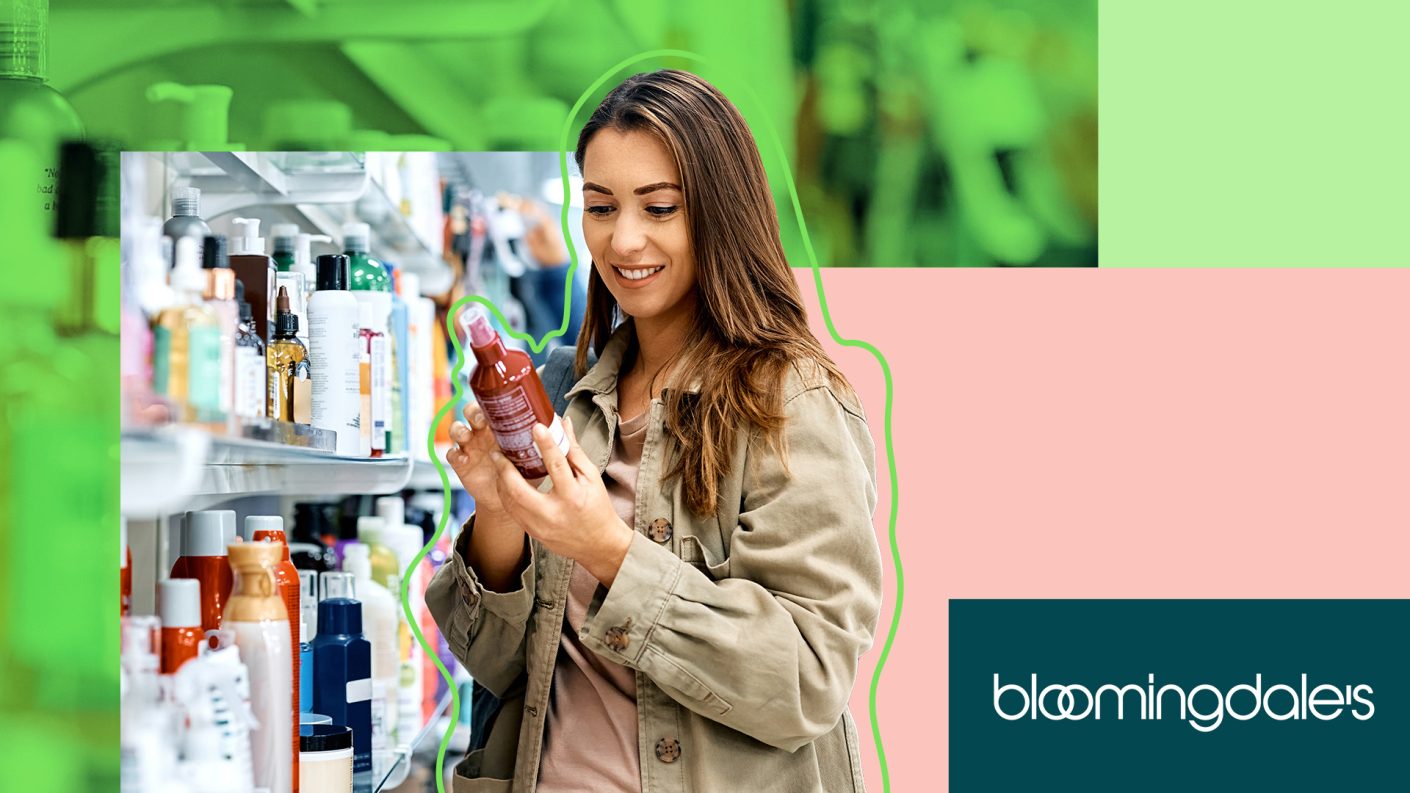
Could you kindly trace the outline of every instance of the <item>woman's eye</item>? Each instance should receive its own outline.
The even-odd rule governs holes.
[[[600,205],[590,206],[585,208],[586,212],[591,215],[602,216],[609,214],[614,208],[610,206]]]
[[[673,205],[671,206],[651,206],[647,207],[647,212],[656,217],[666,217],[673,214],[679,210],[678,206]]]

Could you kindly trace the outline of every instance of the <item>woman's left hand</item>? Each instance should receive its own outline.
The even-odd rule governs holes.
[[[569,441],[569,450],[566,456],[554,443],[547,428],[537,423],[533,428],[533,438],[553,482],[552,490],[544,494],[529,484],[509,460],[497,451],[491,455],[498,470],[498,491],[503,506],[525,531],[555,553],[572,559],[585,567],[603,586],[610,587],[630,546],[633,532],[617,514],[597,468],[580,448],[570,421],[563,417],[564,428]]]

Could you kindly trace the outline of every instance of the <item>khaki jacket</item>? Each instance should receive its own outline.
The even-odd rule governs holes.
[[[687,509],[678,486],[658,486],[674,446],[663,430],[663,404],[651,402],[636,495],[635,536],[611,590],[598,588],[581,632],[585,647],[636,672],[642,790],[646,793],[737,791],[862,791],[863,785],[857,734],[847,708],[860,656],[872,643],[880,604],[881,560],[871,520],[876,502],[873,440],[856,399],[833,390],[822,371],[795,365],[785,386],[787,470],[761,437],[740,437],[728,478],[720,484],[718,515],[703,519]],[[484,749],[471,753],[456,770],[455,791],[534,791],[573,562],[534,543],[517,591],[488,592],[463,560],[463,543],[474,527],[470,518],[452,556],[430,583],[425,600],[455,655],[475,679],[506,702]],[[608,461],[617,432],[616,381],[628,338],[623,328],[608,342],[599,361],[571,391],[568,411],[583,450],[602,470]]]

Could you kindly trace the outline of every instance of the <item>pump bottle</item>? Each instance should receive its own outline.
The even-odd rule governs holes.
[[[203,297],[208,279],[196,261],[196,240],[187,237],[178,240],[175,252],[176,265],[171,276],[171,285],[175,293],[174,304],[161,311],[155,323],[153,355],[153,390],[173,400],[188,422],[211,419],[220,409],[221,356],[220,317],[214,308],[206,304]]]
[[[220,320],[220,337],[221,365],[220,412],[227,415],[232,412],[234,397],[235,373],[235,341],[239,317],[235,296],[236,277],[229,265],[226,237],[218,235],[204,237],[201,256],[208,280],[204,300],[216,310]]]

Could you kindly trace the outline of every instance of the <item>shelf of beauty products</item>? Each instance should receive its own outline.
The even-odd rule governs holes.
[[[122,481],[121,492],[123,514],[131,518],[149,518],[191,509],[200,509],[231,498],[252,495],[283,495],[308,497],[362,492],[370,495],[396,493],[405,487],[413,471],[412,461],[405,456],[372,458],[345,457],[327,450],[326,431],[303,425],[254,419],[232,431],[223,426],[214,431],[203,426],[174,424],[159,427],[123,430],[121,438]]]
[[[202,213],[209,219],[237,212],[264,219],[267,228],[275,222],[294,222],[304,230],[341,240],[343,222],[367,222],[370,229],[373,253],[419,275],[426,290],[433,292],[450,287],[451,270],[440,255],[440,242],[435,235],[417,228],[403,210],[403,202],[396,199],[370,166],[369,158],[388,155],[341,152],[177,152],[150,154],[171,170],[173,177],[201,190]]]
[[[417,734],[408,741],[401,742],[394,754],[382,777],[375,786],[375,791],[391,790],[400,787],[408,778],[412,765],[412,758],[423,745],[435,746],[439,743],[434,740],[427,744],[427,739],[436,737],[444,733],[442,729],[438,731],[437,727],[444,727],[441,717],[446,714],[452,701],[452,694],[448,691],[437,704]]]

